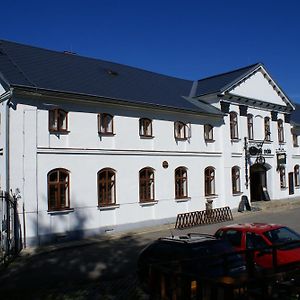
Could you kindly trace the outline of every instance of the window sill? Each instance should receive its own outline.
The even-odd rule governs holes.
[[[278,141],[279,145],[285,145],[287,143],[284,141],[279,141],[279,143]]]
[[[114,136],[117,134],[113,133],[106,133],[98,132],[98,135],[101,136]]]
[[[238,142],[242,140],[239,138],[231,138],[231,142],[233,143],[237,143]]]
[[[274,142],[271,140],[264,140],[264,144],[270,144]]]
[[[205,142],[208,143],[214,143],[216,141],[213,139],[205,139]]]
[[[156,201],[150,200],[152,201],[139,202],[140,206],[143,206],[141,207],[146,206],[150,206],[154,205],[158,203],[158,201]]]
[[[243,194],[243,192],[236,192],[231,194],[234,196],[239,196]]]
[[[187,139],[188,138],[183,138],[175,137],[175,140],[178,141],[186,141]]]
[[[180,198],[175,198],[175,201],[179,203],[182,202],[186,202],[191,200],[191,197],[184,197]]]
[[[112,205],[102,206],[98,206],[98,208],[100,211],[111,210],[115,209],[120,207],[120,204],[114,204]]]
[[[69,208],[71,209],[54,210],[50,210],[46,211],[49,213],[47,214],[53,215],[66,214],[70,214],[68,213],[74,212],[74,208]]]
[[[293,145],[294,148],[299,148],[299,145]]]
[[[281,190],[285,190],[289,187],[286,186],[284,187],[280,187]]]
[[[212,194],[214,195],[205,195],[205,197],[207,200],[212,199],[218,198],[218,195],[216,194]]]
[[[152,139],[155,137],[153,136],[140,135],[140,138],[143,139]]]
[[[49,131],[49,134],[58,135],[67,135],[71,132],[69,131]]]

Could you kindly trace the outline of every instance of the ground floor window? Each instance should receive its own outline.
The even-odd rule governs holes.
[[[299,171],[299,165],[295,165],[294,170],[294,174],[295,186],[298,187],[300,186],[300,182]]]
[[[286,188],[286,174],[285,169],[282,165],[279,169],[280,177],[280,187],[282,188]]]
[[[205,196],[214,195],[215,195],[215,169],[212,167],[207,167],[205,170]]]
[[[154,172],[152,168],[143,168],[139,173],[139,186],[140,198],[140,202],[149,202],[154,201]]]
[[[235,165],[232,169],[232,193],[235,194],[239,193],[241,192],[240,187],[240,168],[236,166]]]
[[[115,183],[116,183],[115,177],[115,173],[114,169],[106,168],[101,170],[98,173],[98,205],[101,206],[106,206],[113,205],[116,203],[115,196],[115,187],[116,187]]]
[[[182,167],[178,167],[175,171],[175,198],[177,199],[184,198],[188,197],[187,184],[187,172],[186,168]]]

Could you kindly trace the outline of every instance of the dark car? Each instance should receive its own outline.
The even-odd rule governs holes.
[[[273,251],[276,251],[276,262],[277,266],[282,266],[294,263],[300,263],[300,235],[291,229],[285,226],[276,224],[256,223],[247,223],[243,224],[235,224],[226,226],[219,229],[215,234],[216,237],[229,242],[236,250],[240,251],[247,250],[254,251],[254,262],[260,267],[266,269],[272,268],[274,263]]]
[[[147,292],[157,285],[157,275],[166,272],[170,275],[165,278],[172,278],[171,274],[178,271],[182,274],[189,274],[189,278],[198,278],[202,277],[207,278],[214,278],[227,275],[230,276],[237,276],[245,271],[245,264],[243,258],[239,255],[235,253],[233,247],[226,241],[218,239],[211,235],[195,234],[188,234],[186,235],[161,238],[151,243],[145,248],[141,252],[138,259],[138,276],[143,289]]]

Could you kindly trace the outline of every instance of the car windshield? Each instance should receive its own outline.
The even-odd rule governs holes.
[[[296,241],[300,241],[300,235],[292,230],[286,227],[282,227],[275,229],[264,232],[264,236],[273,244],[276,245],[284,243]],[[299,247],[299,245],[296,246]]]

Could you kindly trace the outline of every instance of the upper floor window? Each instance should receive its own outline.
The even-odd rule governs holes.
[[[285,167],[281,166],[279,169],[280,177],[280,187],[282,188],[286,188],[286,176]]]
[[[49,131],[52,132],[67,132],[68,128],[68,113],[63,110],[59,109],[52,109],[54,110],[49,110]]]
[[[99,113],[98,116],[98,132],[103,135],[111,135],[115,132],[112,131],[114,130],[113,125],[113,116],[109,114],[105,113]]]
[[[149,202],[154,201],[154,171],[153,169],[148,167],[149,168],[144,168],[140,170],[139,175],[139,186],[140,202]]]
[[[64,169],[54,169],[48,173],[47,179],[48,183],[48,210],[51,211],[68,209],[70,208],[69,185],[69,171]]]
[[[209,124],[205,124],[204,127],[204,137],[205,141],[213,141],[213,126]]]
[[[294,174],[295,186],[299,187],[300,185],[299,169],[299,165],[295,165],[294,170]]]
[[[115,198],[116,180],[115,172],[113,169],[107,168],[103,168],[105,169],[100,170],[97,175],[98,187],[98,205],[101,206],[105,206],[114,205],[116,202]]]
[[[139,121],[139,132],[140,136],[145,137],[152,137],[152,120],[145,118],[141,118]]]
[[[267,141],[270,141],[271,139],[270,124],[270,119],[269,117],[265,117],[264,120],[264,130],[265,138],[263,138]]]
[[[232,169],[232,193],[235,194],[239,193],[241,192],[240,187],[240,168],[236,166],[235,165]]]
[[[294,134],[292,134],[293,140],[293,146],[295,147],[299,147],[298,140],[298,135]]]
[[[174,122],[174,135],[176,139],[180,139],[184,140],[187,139],[188,135],[188,129],[186,124],[182,122],[178,121]]]
[[[205,170],[205,196],[214,195],[215,195],[215,169],[212,167],[207,167]]]
[[[247,120],[248,134],[248,138],[249,140],[253,140],[254,139],[253,130],[253,115],[249,114],[247,116]]]
[[[175,198],[177,199],[184,198],[188,197],[187,182],[187,169],[184,167],[179,167],[175,169]]]
[[[238,117],[236,112],[230,112],[230,131],[231,139],[238,139]]]
[[[284,129],[283,122],[280,118],[277,122],[278,128],[278,139],[279,143],[285,142],[284,141]]]

